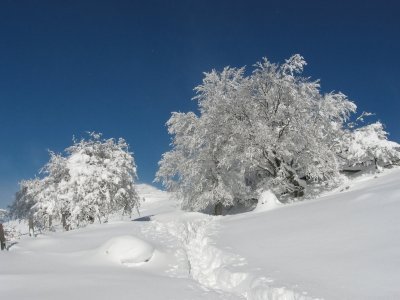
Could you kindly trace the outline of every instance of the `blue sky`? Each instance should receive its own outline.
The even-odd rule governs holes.
[[[373,111],[385,125],[393,140],[400,141],[399,113],[400,109],[400,40],[400,4],[396,1],[202,1],[27,1],[0,1],[0,208],[11,201],[19,180],[33,177],[48,159],[47,149],[61,151],[71,144],[72,135],[80,136],[87,131],[103,132],[106,137],[125,137],[135,154],[140,181],[149,183],[153,180],[161,154],[167,150],[170,140],[164,125],[172,111],[186,111],[195,109],[193,88],[201,82],[203,72],[230,66],[250,66],[265,56],[276,63],[298,52],[308,61],[306,73],[316,79],[320,77],[323,91],[340,90],[355,101],[361,111]]]

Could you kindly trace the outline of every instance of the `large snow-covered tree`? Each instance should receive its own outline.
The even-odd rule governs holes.
[[[65,156],[50,152],[50,160],[41,171],[41,178],[21,183],[21,189],[18,193],[13,206],[17,216],[23,217],[30,213],[42,224],[48,222],[50,226],[53,219],[61,221],[65,229],[82,226],[95,221],[105,222],[110,214],[118,212],[125,214],[131,214],[134,209],[139,209],[140,199],[135,189],[134,182],[137,176],[134,159],[125,140],[103,139],[100,134],[91,133],[89,139],[74,140],[74,144],[65,150]]]
[[[202,84],[195,88],[199,113],[173,113],[167,124],[169,133],[173,136],[171,150],[163,155],[156,178],[170,190],[176,192],[182,200],[183,207],[190,210],[201,210],[210,206],[216,207],[234,205],[241,201],[255,197],[260,189],[271,189],[279,195],[302,196],[305,183],[315,181],[333,183],[337,180],[342,162],[338,154],[343,148],[343,143],[348,142],[344,137],[348,134],[347,124],[351,116],[356,110],[356,105],[341,92],[321,93],[319,82],[301,75],[306,62],[300,55],[294,55],[282,64],[272,63],[265,58],[256,64],[252,73],[247,74],[244,68],[225,67],[220,73],[214,70],[205,74]]]

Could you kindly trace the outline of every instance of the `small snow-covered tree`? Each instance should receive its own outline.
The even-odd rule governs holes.
[[[57,219],[62,218],[64,228],[69,227],[65,221],[70,214],[71,193],[69,184],[70,174],[67,164],[67,159],[61,155],[50,151],[50,157],[49,162],[39,171],[43,176],[41,183],[38,187],[40,189],[35,198],[37,202],[32,209],[34,211],[35,219],[44,226],[50,228],[52,225],[53,218]]]
[[[0,209],[0,223],[4,222],[5,221],[9,214],[9,212],[8,211],[4,209]]]
[[[137,176],[134,159],[125,140],[103,139],[101,134],[91,133],[88,139],[83,139],[79,141],[74,140],[74,144],[65,150],[65,156],[51,152],[49,161],[40,172],[41,178],[30,181],[23,182],[11,210],[22,217],[31,215],[43,225],[51,226],[53,220],[59,220],[66,230],[97,221],[102,222],[107,221],[109,215],[118,212],[125,214],[131,214],[133,210],[139,208],[140,199],[133,184]]]
[[[14,202],[10,205],[10,216],[17,219],[21,220],[25,219],[28,220],[29,232],[29,236],[34,236],[34,227],[42,227],[42,222],[35,217],[35,211],[34,206],[38,203],[39,199],[39,195],[43,188],[43,181],[37,178],[31,180],[25,180],[20,182],[20,190],[16,193]]]
[[[31,180],[24,180],[19,183],[20,188],[18,192],[15,194],[15,198],[13,202],[9,207],[10,215],[13,218],[21,220],[23,219],[27,219],[33,215],[32,207],[37,203],[37,195],[40,191],[41,182],[38,178]]]
[[[128,149],[128,145],[125,140],[121,138],[117,141],[113,139],[102,139],[100,134],[91,134],[91,138],[87,140],[83,139],[65,150],[68,152],[67,165],[70,177],[68,181],[68,190],[72,197],[73,207],[70,212],[72,220],[76,223],[88,221],[92,222],[95,217],[99,222],[106,221],[109,213],[120,211],[127,214],[131,214],[134,208],[138,209],[140,200],[134,185],[134,181],[137,177],[136,172],[136,166],[132,154]]]
[[[400,163],[400,144],[387,139],[388,134],[384,129],[382,122],[377,122],[372,124],[357,128],[346,135],[344,144],[345,148],[344,153],[346,163],[351,166],[358,165],[366,165],[366,166],[374,164],[377,169],[381,166],[388,164]]]

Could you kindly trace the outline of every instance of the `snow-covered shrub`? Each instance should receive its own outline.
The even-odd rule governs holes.
[[[89,138],[75,141],[73,145],[65,150],[65,156],[50,152],[50,160],[41,171],[42,178],[22,182],[20,190],[12,206],[13,215],[20,218],[25,218],[31,215],[43,226],[51,226],[54,219],[60,221],[65,229],[81,226],[95,221],[104,222],[111,213],[120,212],[124,214],[131,214],[134,209],[138,209],[140,200],[136,192],[134,181],[136,177],[136,166],[131,152],[129,152],[128,145],[124,139],[102,139],[101,134],[92,133]]]
[[[348,133],[345,139],[344,147],[345,147],[344,153],[345,163],[350,166],[362,165],[366,166],[374,164],[376,168],[390,164],[400,163],[400,144],[387,139],[388,134],[384,129],[382,123],[377,122],[375,123],[358,128]]]
[[[271,189],[276,195],[302,196],[307,182],[318,182],[335,183],[338,179],[342,161],[338,154],[343,149],[344,137],[348,132],[348,121],[357,108],[342,92],[321,93],[319,81],[313,81],[301,74],[306,63],[301,55],[294,55],[282,64],[271,63],[266,58],[256,64],[252,74],[246,75],[244,68],[225,67],[222,72],[213,71],[206,73],[202,84],[195,88],[199,113],[173,113],[167,124],[169,133],[173,136],[171,151],[164,154],[160,162],[156,180],[161,181],[168,190],[175,192],[181,197],[183,208],[191,210],[201,210],[211,206],[215,206],[215,212],[220,211],[220,206],[231,206],[258,196],[256,191]]]

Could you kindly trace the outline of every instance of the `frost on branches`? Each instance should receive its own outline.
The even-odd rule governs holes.
[[[374,165],[378,169],[386,165],[398,164],[400,160],[400,146],[397,142],[389,141],[387,138],[388,133],[385,131],[382,123],[378,122],[358,128],[353,131],[348,133],[346,137],[347,141],[344,145],[345,149],[344,148],[345,162],[347,166],[363,166]]]
[[[134,182],[136,178],[136,167],[132,153],[129,152],[128,145],[124,139],[102,139],[101,134],[91,133],[89,138],[75,141],[73,145],[65,150],[65,156],[50,152],[50,160],[41,171],[41,178],[20,182],[21,187],[11,208],[12,214],[18,218],[26,218],[33,217],[35,221],[44,226],[51,226],[54,220],[60,221],[65,229],[69,229],[82,226],[88,223],[92,223],[96,220],[100,222],[106,221],[111,213],[121,212],[123,214],[131,214],[134,209],[138,209],[140,199],[135,189]]]
[[[173,136],[172,143],[172,150],[164,154],[155,180],[162,181],[166,188],[178,194],[182,200],[183,208],[196,211],[214,207],[216,213],[220,212],[222,206],[232,206],[252,198],[257,198],[261,190],[272,189],[276,194],[296,197],[303,196],[305,185],[311,182],[320,182],[333,183],[337,181],[344,160],[348,162],[354,160],[355,141],[365,128],[358,129],[353,132],[347,128],[351,116],[356,110],[356,105],[343,94],[334,92],[321,94],[319,81],[314,81],[300,75],[306,63],[301,55],[294,55],[282,64],[271,63],[265,58],[254,66],[253,72],[249,75],[245,75],[245,69],[227,67],[221,72],[213,71],[206,73],[202,84],[195,88],[197,94],[194,99],[198,102],[199,116],[192,112],[186,113],[173,113],[167,124],[169,133]],[[365,156],[371,156],[370,151],[365,150]],[[371,146],[363,145],[363,150],[367,147],[372,150]],[[381,153],[386,157],[387,151]],[[380,149],[382,144],[376,145]]]

